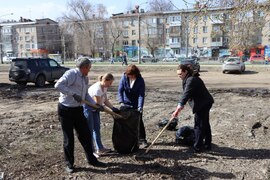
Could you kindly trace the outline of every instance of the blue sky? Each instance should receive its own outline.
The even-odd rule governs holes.
[[[66,10],[66,5],[69,0],[12,0],[0,0],[0,20],[4,20],[9,19],[19,20],[21,16],[25,18],[31,19],[50,18],[54,20],[58,17],[62,16],[62,15]],[[138,4],[141,4],[140,8],[147,8],[147,3],[146,5],[147,0],[96,0],[98,1],[89,0],[91,4],[96,4],[96,2],[103,4],[106,6],[110,16],[112,13],[127,12],[127,7],[131,6],[133,7]],[[183,0],[171,0],[172,3],[177,7],[181,9],[186,8],[185,4]],[[194,2],[194,0],[187,0],[187,2]],[[9,14],[13,13],[13,15]]]

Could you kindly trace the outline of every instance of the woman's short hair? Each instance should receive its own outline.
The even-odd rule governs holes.
[[[178,65],[178,66],[177,70],[181,70],[180,69],[185,72],[187,71],[189,75],[190,73],[192,75],[193,74],[193,70],[191,66],[192,65],[186,64],[182,64]]]
[[[132,64],[128,66],[125,72],[126,75],[135,75],[136,78],[140,76],[141,75],[140,72],[139,68],[135,65],[132,65]]]

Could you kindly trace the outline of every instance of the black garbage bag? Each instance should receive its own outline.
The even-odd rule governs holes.
[[[177,129],[176,128],[178,124],[178,118],[174,118],[167,127],[166,129],[169,130],[173,131]],[[160,120],[158,124],[159,128],[164,128],[167,124],[169,121],[168,119],[164,119]]]
[[[114,117],[114,121],[112,137],[113,146],[115,150],[119,153],[124,154],[135,152],[139,149],[139,143],[138,145],[139,135],[139,130],[140,114],[141,113],[136,110],[132,109],[127,109],[123,110],[120,110],[120,114],[123,118]]]
[[[195,137],[194,128],[193,128],[189,126],[184,126],[180,128],[176,131],[176,137],[175,142],[178,144],[182,145],[191,146],[193,145],[195,141]]]

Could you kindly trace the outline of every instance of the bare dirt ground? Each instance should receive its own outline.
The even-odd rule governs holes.
[[[76,172],[70,175],[66,173],[64,169],[62,143],[62,132],[58,119],[56,109],[59,94],[54,90],[53,86],[48,85],[44,88],[37,88],[31,83],[24,87],[20,87],[8,81],[7,68],[0,67],[0,95],[1,99],[0,106],[0,172],[4,173],[4,179],[108,179],[112,180],[125,179],[237,179],[245,180],[270,179],[270,82],[270,68],[250,66],[244,74],[222,74],[219,66],[214,67],[208,66],[202,66],[201,78],[205,81],[206,85],[215,99],[210,115],[213,138],[213,146],[212,151],[199,154],[193,154],[189,147],[175,145],[175,131],[165,131],[145,157],[143,149],[134,154],[122,155],[116,153],[98,158],[102,161],[108,163],[108,167],[104,169],[87,165],[84,153],[77,139],[75,143],[75,162]],[[170,119],[170,114],[175,108],[182,91],[181,82],[176,75],[176,65],[174,66],[140,66],[147,87],[144,114],[144,120],[146,128],[148,141],[152,142],[160,131],[157,125],[158,121],[164,118]],[[121,74],[125,68],[121,66],[102,66],[94,65],[89,75],[91,84],[95,82],[97,76],[111,71],[115,76],[115,82],[109,93],[111,101],[116,104],[117,85]],[[102,136],[104,144],[108,147],[113,148],[111,139],[113,120],[110,115],[102,113]],[[190,109],[187,105],[179,116],[178,128],[185,125],[193,126],[193,116]]]

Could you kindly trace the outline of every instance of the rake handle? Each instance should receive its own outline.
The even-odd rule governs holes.
[[[104,113],[105,112],[113,116],[115,116],[119,118],[124,118],[122,116],[112,111],[108,108],[104,106],[103,105],[104,109]],[[95,109],[98,109],[99,107],[93,104],[92,104],[89,102],[85,100],[82,100],[82,104],[83,103]]]
[[[146,149],[145,153],[148,153],[149,151],[156,141],[160,136],[166,129],[174,118],[173,116],[164,127],[153,141],[150,146]]]

